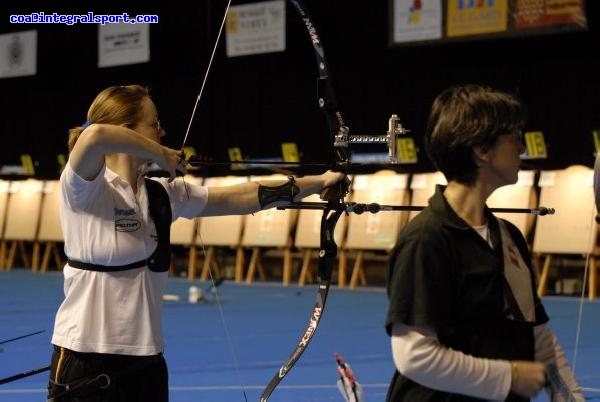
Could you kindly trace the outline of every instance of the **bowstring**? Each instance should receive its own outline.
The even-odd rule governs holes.
[[[584,273],[582,286],[578,309],[576,330],[572,362],[572,367],[573,375],[576,379],[576,369],[579,346],[582,325],[583,317],[583,309],[585,301],[585,295],[589,272],[589,267],[591,258],[595,258],[595,242],[592,242],[596,232],[596,230],[592,229],[590,236],[590,242],[592,245],[592,251],[586,254],[586,259],[584,269]],[[592,228],[596,226],[595,215],[592,218]]]
[[[211,54],[204,76],[201,86],[201,88],[196,99],[192,112],[184,137],[180,150],[181,152],[181,159],[185,161],[185,155],[184,148],[188,138],[195,116],[207,82],[209,73],[211,69],[214,58],[220,39],[224,26],[226,22],[231,3],[232,0],[228,0],[218,32]],[[185,179],[183,178],[184,183],[185,185]],[[187,186],[186,188],[186,195],[187,193]],[[189,199],[189,193],[188,196]]]
[[[210,262],[207,264],[210,281],[212,286],[211,290],[214,294],[215,299],[225,334],[230,354],[231,354],[235,372],[239,383],[241,384],[242,390],[244,396],[245,402],[248,402],[248,400],[245,386],[242,378],[238,360],[229,330],[225,317],[223,308],[216,284],[216,280]],[[207,258],[207,255],[203,240],[199,229],[197,229],[197,236],[200,241],[201,248],[205,259]]]
[[[216,284],[215,276],[209,263],[208,265],[208,271],[212,287],[211,290],[214,294],[215,299],[224,331],[226,339],[238,381],[241,386],[245,401],[248,401],[245,385],[242,379],[238,360],[225,317],[223,308]],[[204,91],[220,39],[225,25],[232,0],[228,0],[219,29],[203,79],[200,90],[196,99],[183,141],[181,147],[182,157],[184,154],[184,148],[186,143],[201,99],[203,95]],[[207,255],[204,244],[199,231],[197,233],[202,249],[205,260]],[[187,191],[187,186],[183,178],[185,188],[189,198]]]
[[[218,33],[212,51],[211,56],[208,63],[202,83],[201,88],[196,99],[190,120],[189,121],[181,148],[182,152],[185,145],[190,132],[193,121],[201,98],[203,94],[205,86],[207,82],[209,73],[211,69],[214,58],[220,39],[224,26],[226,22],[231,3],[232,0],[228,0]]]

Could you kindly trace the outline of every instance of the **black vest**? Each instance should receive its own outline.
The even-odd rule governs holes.
[[[149,208],[149,214],[155,225],[157,234],[157,246],[155,250],[148,259],[120,266],[107,266],[94,264],[68,259],[68,263],[71,267],[93,271],[110,272],[128,270],[146,266],[153,272],[164,272],[169,270],[171,254],[170,245],[170,228],[172,217],[172,213],[168,194],[164,187],[156,181],[146,178],[145,179]]]

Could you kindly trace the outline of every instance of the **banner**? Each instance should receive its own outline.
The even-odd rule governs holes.
[[[0,78],[36,75],[37,71],[37,30],[30,30],[0,35]]]
[[[447,12],[447,36],[450,37],[501,32],[508,30],[508,0],[481,0],[477,1],[467,0],[449,0]]]
[[[228,57],[277,52],[285,50],[285,19],[286,13],[284,0],[276,0],[274,1],[260,2],[241,5],[231,7],[227,16],[226,43],[226,53]]]
[[[99,25],[98,38],[98,67],[105,67],[149,62],[150,58],[149,31],[149,24],[110,23],[112,24]]]
[[[442,0],[427,1],[417,0],[394,0],[393,29],[393,39],[395,43],[438,39],[442,38],[442,27],[443,23],[442,12]]]
[[[514,13],[515,19],[515,28],[519,29],[528,28],[534,28],[558,25],[576,24],[585,27],[587,26],[587,20],[584,11],[582,0],[554,0],[550,1],[546,0],[539,1],[523,0],[516,0]]]

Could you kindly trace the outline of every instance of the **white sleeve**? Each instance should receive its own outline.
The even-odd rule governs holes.
[[[584,400],[581,389],[580,389],[566,358],[565,354],[556,337],[548,325],[545,323],[534,327],[535,345],[535,359],[548,365],[552,364],[556,365],[559,374],[562,380],[567,386],[577,401]]]
[[[478,358],[448,348],[440,343],[434,331],[428,328],[407,326],[401,323],[395,323],[392,329],[391,344],[394,362],[399,372],[406,377],[426,387],[446,392],[456,393],[487,400],[504,400],[509,393],[511,384],[511,370],[509,361]]]
[[[178,178],[169,183],[167,178],[152,178],[160,182],[166,189],[169,194],[171,205],[173,221],[180,217],[192,219],[200,215],[207,203],[208,199],[208,188],[195,183],[191,180]]]
[[[104,177],[106,170],[106,165],[105,163],[96,177],[90,181],[84,179],[77,174],[72,167],[68,160],[61,175],[60,180],[62,198],[66,206],[73,211],[86,211],[90,205],[99,197],[99,193],[104,190]]]

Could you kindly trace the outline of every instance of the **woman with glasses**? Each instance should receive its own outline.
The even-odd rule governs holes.
[[[69,131],[69,161],[61,175],[61,222],[68,261],[63,270],[65,297],[57,312],[52,340],[54,347],[48,391],[49,401],[146,401],[168,401],[168,380],[167,367],[162,354],[164,346],[162,330],[162,298],[170,261],[169,236],[171,222],[180,217],[192,218],[199,216],[245,214],[285,204],[345,181],[344,174],[329,172],[319,175],[281,181],[253,182],[222,188],[207,188],[175,179],[177,170],[184,170],[186,165],[181,152],[161,145],[160,139],[166,134],[160,125],[156,108],[146,88],[136,85],[110,87],[99,93],[89,109],[86,123]],[[144,178],[144,169],[152,161],[169,174],[169,178],[152,179]]]
[[[388,276],[389,305],[385,327],[391,338],[391,349],[396,368],[387,396],[387,401],[464,401],[487,400],[527,401],[545,387],[555,401],[584,400],[560,345],[548,326],[548,318],[537,294],[529,249],[523,236],[511,222],[495,217],[486,206],[486,200],[494,190],[502,186],[516,183],[520,164],[520,155],[524,150],[520,135],[525,120],[522,104],[512,95],[480,86],[467,85],[446,89],[435,100],[431,109],[425,135],[425,146],[431,160],[447,179],[447,186],[438,186],[428,205],[403,231],[390,261]]]

